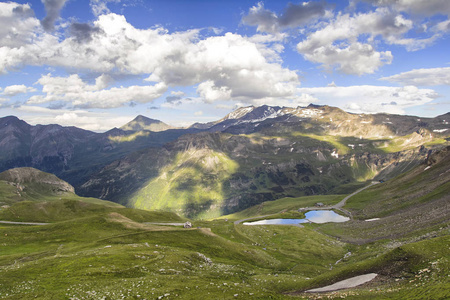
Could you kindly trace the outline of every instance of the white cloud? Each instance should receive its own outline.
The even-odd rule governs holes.
[[[35,30],[37,30],[40,24],[38,20],[34,17],[34,13],[29,4],[25,4],[23,5],[11,2],[0,3],[0,48],[18,48],[30,42],[35,36]]]
[[[326,2],[311,2],[305,2],[298,4],[289,3],[282,14],[278,15],[270,10],[264,8],[264,3],[262,2],[257,3],[257,5],[250,8],[248,14],[242,18],[242,22],[247,25],[256,26],[258,31],[275,33],[287,28],[301,27],[326,15]]]
[[[204,99],[208,102],[213,102],[219,100],[227,100],[231,99],[231,96],[232,92],[230,88],[226,86],[221,86],[219,87],[215,85],[214,81],[210,80],[203,82],[199,85],[197,89],[197,93]]]
[[[448,0],[363,0],[378,6],[389,6],[399,11],[408,12],[415,14],[420,15],[430,16],[438,14],[450,15],[450,6]]]
[[[196,116],[200,116],[203,115],[203,111],[197,111],[193,114]]]
[[[179,97],[181,97],[185,96],[185,93],[182,91],[171,91],[171,95]]]
[[[405,38],[408,33],[415,28],[414,23],[401,14],[386,7],[381,7],[372,12],[351,14],[339,14],[333,19],[317,30],[309,34],[307,38],[297,44],[297,50],[308,60],[320,64],[327,69],[335,68],[343,73],[360,75],[374,72],[384,65],[392,62],[393,56],[390,51],[378,51],[375,47],[378,43],[377,38],[381,38],[386,44],[402,45],[409,51],[421,50],[434,42],[441,34],[438,29],[432,30],[428,37],[420,38]]]
[[[315,63],[321,63],[324,68],[329,70],[335,67],[340,71],[347,74],[353,74],[360,75],[373,73],[382,66],[392,62],[393,57],[390,51],[378,52],[369,44],[364,44],[356,42],[348,46],[328,45],[316,48],[312,51],[304,51],[304,47],[300,45],[296,48],[305,55],[303,56],[308,60]]]
[[[237,34],[227,33],[221,36],[201,38],[199,30],[170,33],[165,28],[138,29],[129,24],[123,16],[113,14],[99,15],[97,22],[89,26],[89,37],[72,36],[62,39],[57,35],[41,31],[31,43],[19,48],[0,47],[0,73],[25,64],[63,67],[105,73],[113,72],[126,74],[149,75],[148,80],[156,82],[157,91],[150,93],[156,95],[166,86],[184,86],[200,84],[199,90],[208,102],[232,97],[240,100],[263,99],[269,97],[287,97],[295,95],[295,89],[299,82],[296,72],[282,67],[279,55],[285,48],[278,42],[285,36],[281,34],[255,37],[255,40]],[[32,103],[43,101],[51,101],[54,94],[44,98],[40,97],[31,99]],[[74,89],[83,84],[74,78]],[[78,104],[94,103],[94,99],[88,99]],[[106,104],[101,107],[117,107],[118,103],[110,105]],[[129,90],[135,92],[140,88],[134,87]],[[99,91],[96,96],[108,93]]]
[[[163,82],[152,86],[134,86],[105,89],[105,81],[110,81],[106,75],[102,75],[97,78],[95,84],[90,85],[83,81],[79,76],[75,74],[68,77],[53,77],[50,73],[38,79],[38,83],[43,86],[42,91],[47,94],[44,96],[39,95],[33,96],[28,100],[27,104],[38,104],[56,101],[64,101],[76,107],[97,108],[113,108],[122,106],[132,101],[135,102],[148,103],[161,96],[167,90],[167,86]]]
[[[13,85],[5,87],[2,93],[5,96],[12,97],[19,94],[25,94],[23,93],[33,92],[37,90],[31,87],[28,87],[24,85]]]
[[[410,107],[419,106],[430,102],[437,98],[438,94],[433,89],[420,89],[414,86],[396,87],[363,85],[359,86],[337,87],[301,88],[298,91],[311,96],[320,99],[320,104],[323,104],[340,107],[356,113],[371,113],[384,112],[398,114],[404,114],[404,109]]]
[[[65,109],[59,110],[54,110],[38,106],[31,106],[25,105],[18,108],[17,109],[25,121],[31,124],[54,124],[56,123],[63,126],[75,126],[87,130],[103,132],[109,130],[119,125],[125,124],[134,118],[134,116],[123,116],[107,113],[99,113],[82,110],[69,110]]]
[[[120,0],[90,0],[90,5],[92,12],[95,16],[100,16],[98,15],[107,14],[111,12],[107,6],[109,2],[118,3],[122,1]]]
[[[430,86],[443,85],[450,85],[450,67],[446,67],[442,68],[416,69],[387,77],[380,78],[383,80],[400,83],[404,85]]]

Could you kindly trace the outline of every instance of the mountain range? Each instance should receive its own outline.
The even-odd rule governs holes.
[[[140,116],[120,128],[115,128],[103,133],[97,133],[73,127],[63,127],[59,125],[31,125],[13,116],[0,118],[0,171],[18,167],[32,167],[54,174],[72,184],[79,195],[100,198],[136,208],[169,210],[191,218],[214,217],[241,210],[264,201],[297,196],[337,193],[345,193],[362,185],[368,180],[389,179],[415,167],[434,151],[448,144],[450,113],[433,118],[384,114],[351,114],[334,107],[311,105],[307,107],[288,108],[267,106],[239,108],[218,121],[204,124],[197,123],[187,128],[173,128],[163,122]]]

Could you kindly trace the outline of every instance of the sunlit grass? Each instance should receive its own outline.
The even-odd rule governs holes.
[[[231,175],[237,171],[239,167],[238,163],[229,158],[226,154],[208,149],[189,151],[177,154],[173,162],[163,168],[158,176],[150,181],[138,192],[132,197],[131,202],[134,207],[144,209],[159,210],[163,209],[173,211],[180,214],[196,218],[211,218],[220,216],[221,206],[225,200],[224,187],[224,183]]]
[[[108,138],[110,141],[118,143],[131,142],[135,141],[138,137],[148,137],[150,133],[151,132],[145,131],[139,131],[128,135],[122,136],[108,136]]]

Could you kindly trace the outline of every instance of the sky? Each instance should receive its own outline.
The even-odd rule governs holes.
[[[450,112],[450,0],[366,0],[290,2],[275,0],[260,1],[236,0],[220,1],[192,0],[30,0],[28,1],[0,1],[0,117],[14,115],[31,124],[60,124],[100,132],[123,125],[140,114],[175,126],[187,126],[196,122],[216,121],[236,108],[254,105],[304,107],[310,104],[335,106],[352,113],[389,113],[433,117]]]

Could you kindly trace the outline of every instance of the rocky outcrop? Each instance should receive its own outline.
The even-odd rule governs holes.
[[[17,168],[8,170],[0,173],[0,180],[7,181],[5,182],[11,183],[19,189],[26,192],[28,185],[33,185],[35,189],[38,185],[42,190],[46,190],[56,194],[63,193],[75,193],[74,187],[52,174],[46,173],[33,168],[26,167],[22,168]]]

